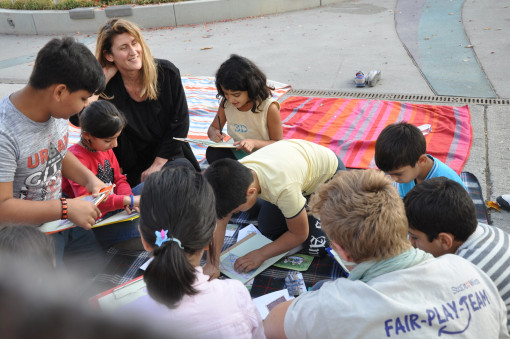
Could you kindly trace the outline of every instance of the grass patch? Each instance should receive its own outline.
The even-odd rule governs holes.
[[[91,7],[102,7],[118,5],[138,5],[155,4],[179,2],[188,0],[133,0],[135,1],[127,0],[103,0],[99,1],[93,0],[56,0],[56,5],[53,0],[16,0],[13,2],[10,0],[0,0],[0,8],[6,9],[25,10],[68,10],[76,8]]]

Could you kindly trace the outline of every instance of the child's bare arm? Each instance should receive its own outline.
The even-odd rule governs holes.
[[[286,252],[303,243],[307,239],[309,230],[308,225],[308,219],[305,208],[295,217],[287,220],[288,231],[283,234],[273,242],[254,251],[250,252],[244,256],[236,260],[234,267],[237,272],[248,272],[259,267],[264,261],[272,257]]]
[[[88,192],[93,194],[96,197],[99,193],[100,189],[108,186],[95,176],[86,166],[82,164],[76,156],[72,152],[67,152],[62,162],[62,175],[67,178],[82,186],[86,188]]]
[[[218,277],[220,273],[219,268],[219,260],[225,236],[226,231],[226,227],[232,215],[232,212],[224,218],[217,221],[216,227],[213,236],[215,256],[216,260],[213,264],[209,251],[207,253],[207,261],[203,269],[204,274],[210,275],[210,280],[214,279]]]
[[[0,183],[0,225],[39,225],[43,223],[61,219],[62,213],[62,206],[61,201],[56,199],[45,201],[36,201],[17,199],[12,196],[13,189],[12,182],[7,183]],[[100,213],[97,207],[90,202],[84,201],[75,202],[74,199],[68,199],[68,218],[76,224],[86,229],[90,229],[93,224]]]
[[[279,304],[273,309],[271,311],[264,321],[263,323],[266,339],[278,338],[286,338],[284,330],[284,320],[288,309],[293,301],[294,300],[290,300]]]
[[[208,129],[208,135],[209,139],[215,142],[219,142],[223,140],[224,135],[222,132],[224,127],[226,123],[226,117],[224,109],[220,103],[220,105],[216,116],[211,123],[211,124]]]
[[[270,140],[274,142],[274,141],[278,141],[283,139],[283,132],[280,113],[279,105],[276,103],[272,103],[268,110],[267,119],[267,123],[269,134]]]

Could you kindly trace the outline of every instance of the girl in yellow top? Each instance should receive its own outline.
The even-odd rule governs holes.
[[[222,99],[216,116],[208,130],[208,136],[212,141],[219,142],[224,139],[223,126],[228,122],[227,134],[233,138],[236,150],[209,147],[206,152],[206,158],[210,164],[219,159],[226,158],[238,159],[276,141],[283,139],[283,134],[280,113],[280,104],[272,97],[271,88],[267,84],[266,76],[254,63],[243,57],[234,54],[221,65],[216,74],[216,85],[218,92],[217,97]]]

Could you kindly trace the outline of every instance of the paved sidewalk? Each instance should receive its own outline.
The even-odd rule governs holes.
[[[452,0],[455,6],[444,9],[434,7],[439,1],[416,0],[414,3],[423,5],[418,13],[402,7],[405,0],[344,0],[331,5],[318,8],[281,14],[230,21],[161,29],[146,30],[144,34],[155,57],[170,59],[180,68],[182,75],[213,76],[220,64],[232,53],[237,53],[253,60],[265,72],[269,79],[290,84],[295,89],[305,89],[367,93],[375,96],[389,94],[423,95],[429,104],[440,103],[434,99],[436,94],[473,98],[510,99],[510,45],[507,38],[510,31],[510,6],[496,0]],[[471,154],[464,170],[474,173],[481,183],[485,199],[495,200],[496,196],[510,192],[510,144],[507,140],[510,127],[509,103],[488,100],[470,104],[474,137]],[[52,37],[48,36],[18,36],[0,35],[0,97],[23,86],[28,79],[36,52]],[[361,69],[366,73],[372,69],[381,69],[382,79],[374,88],[354,88],[353,81],[355,72]],[[492,213],[494,224],[510,231],[510,212]],[[427,25],[399,26],[397,35],[396,17],[406,17],[407,24],[419,21],[422,16],[426,16]],[[77,34],[76,38],[84,42],[93,50],[95,46],[95,35]],[[465,35],[455,26],[456,36],[448,36],[449,28],[460,17]],[[473,79],[465,90],[459,89],[458,81],[468,77]]]

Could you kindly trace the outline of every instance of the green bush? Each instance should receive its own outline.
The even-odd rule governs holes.
[[[67,10],[75,8],[92,7],[103,7],[117,5],[136,4],[138,5],[167,3],[186,1],[187,0],[108,0],[57,0],[57,5],[51,0],[14,0],[14,3],[10,0],[0,0],[0,8],[6,9],[25,10]]]

